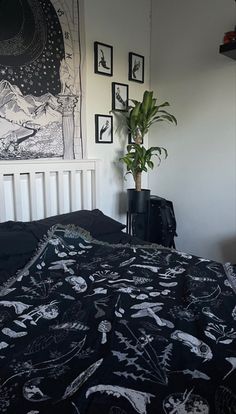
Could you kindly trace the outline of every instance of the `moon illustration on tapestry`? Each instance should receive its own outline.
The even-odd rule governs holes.
[[[0,0],[0,160],[46,158],[58,158],[71,159],[84,157],[84,148],[81,123],[82,94],[81,65],[80,17],[79,0]]]

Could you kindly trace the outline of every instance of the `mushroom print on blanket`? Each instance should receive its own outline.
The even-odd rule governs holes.
[[[104,321],[101,321],[98,327],[98,331],[102,333],[102,338],[101,343],[104,344],[107,342],[107,332],[108,334],[111,330],[112,326],[110,322],[106,320],[102,320]]]
[[[23,0],[0,1],[0,128],[1,132],[0,141],[0,159],[62,158],[66,159],[85,158],[84,147],[83,126],[81,113],[82,101],[82,80],[81,49],[83,34],[80,9],[84,0]]]

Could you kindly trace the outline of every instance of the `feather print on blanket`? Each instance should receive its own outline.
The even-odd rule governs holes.
[[[56,226],[52,228],[28,265],[0,289],[0,412],[4,414],[119,414],[208,414],[215,413],[219,414],[236,413],[236,299],[232,284],[234,268],[155,245],[144,246],[120,245],[111,245],[92,239],[85,230],[71,226]]]

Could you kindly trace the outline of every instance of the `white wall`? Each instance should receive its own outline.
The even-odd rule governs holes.
[[[151,88],[163,100],[170,100],[172,113],[178,118],[178,126],[160,126],[153,128],[150,137],[150,143],[165,146],[169,152],[169,158],[150,175],[150,186],[153,193],[173,200],[178,224],[178,232],[177,247],[184,251],[221,261],[231,261],[236,263],[236,62],[219,54],[218,50],[225,31],[233,30],[235,23],[235,0],[177,0],[154,0],[152,4]]]
[[[115,218],[120,218],[122,213],[121,202],[123,198],[121,192],[126,185],[123,178],[123,174],[121,170],[122,166],[118,161],[127,142],[124,136],[120,137],[116,130],[116,125],[114,125],[114,144],[95,144],[95,137],[94,114],[109,114],[111,107],[111,82],[116,82],[129,84],[129,94],[131,98],[140,99],[145,89],[149,89],[149,69],[150,47],[150,0],[100,0],[96,2],[93,0],[84,0],[86,44],[86,107],[87,141],[88,157],[101,159],[102,178],[101,197],[101,208],[103,212]],[[98,41],[113,46],[113,77],[94,74],[93,47],[94,41]],[[143,84],[128,81],[128,52],[134,52],[145,56],[145,83]]]

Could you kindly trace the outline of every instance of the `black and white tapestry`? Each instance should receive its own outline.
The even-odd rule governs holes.
[[[0,2],[0,159],[62,158],[69,159],[84,157],[84,148],[81,123],[81,108],[82,86],[81,63],[81,38],[80,5],[79,0],[9,0]]]
[[[57,226],[49,235],[29,264],[10,283],[3,285],[0,293],[0,413],[7,414],[231,414],[236,413],[236,305],[234,287],[235,270],[233,266],[221,264],[158,246],[111,245],[94,240],[83,230],[69,226]]]

